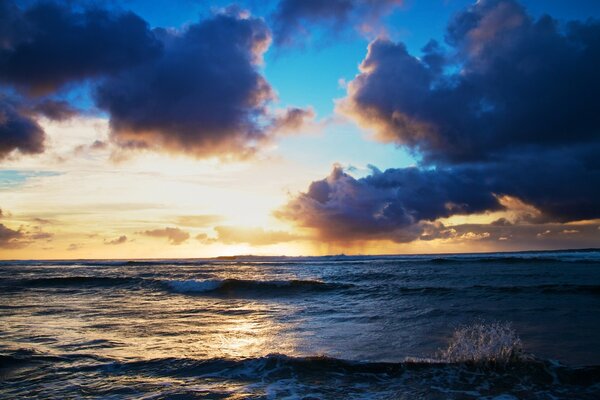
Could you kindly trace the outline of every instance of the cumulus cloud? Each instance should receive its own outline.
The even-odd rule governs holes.
[[[188,24],[179,29],[150,28],[148,23],[134,13],[92,3],[62,2],[37,2],[21,5],[7,0],[0,5],[0,82],[18,101],[1,100],[0,112],[7,115],[0,119],[0,158],[15,150],[29,154],[43,152],[44,132],[35,121],[38,116],[59,120],[66,120],[79,112],[67,102],[59,99],[65,91],[83,84],[89,85],[96,107],[108,113],[115,152],[123,157],[123,151],[144,149],[180,153],[198,157],[246,158],[272,141],[279,132],[285,133],[300,129],[304,123],[315,118],[312,109],[289,108],[283,113],[273,112],[269,106],[276,98],[275,92],[261,73],[262,57],[271,42],[271,33],[263,19],[251,17],[247,12],[231,7],[198,22]]]
[[[273,90],[257,69],[263,54],[270,44],[270,32],[262,20],[254,18],[243,18],[238,15],[220,14],[210,19],[189,25],[182,31],[175,32],[161,30],[158,34],[165,46],[162,56],[152,61],[123,72],[105,81],[97,90],[96,97],[99,106],[109,112],[113,139],[122,146],[136,148],[156,148],[189,154],[201,157],[209,155],[240,156],[251,154],[267,138],[260,121],[267,118],[266,104],[275,97]]]
[[[272,17],[276,45],[290,45],[297,44],[310,35],[311,30],[316,26],[321,26],[334,31],[340,31],[352,26],[362,31],[373,31],[378,24],[381,16],[389,12],[395,7],[399,6],[404,2],[400,0],[330,0],[326,1],[314,0],[280,0]]]
[[[360,124],[375,131],[380,139],[402,145],[413,151],[419,160],[419,167],[392,169],[356,180],[337,167],[328,178],[313,183],[275,214],[281,218],[315,230],[320,237],[330,240],[344,239],[387,238],[398,242],[449,237],[466,240],[498,238],[486,230],[456,232],[430,228],[435,219],[502,209],[500,198],[510,198],[532,211],[522,222],[536,224],[585,220],[600,218],[600,166],[597,155],[600,150],[600,114],[594,111],[596,93],[600,93],[600,76],[595,72],[600,62],[600,22],[592,20],[561,25],[549,16],[533,19],[513,0],[482,0],[460,13],[449,23],[445,45],[429,42],[419,57],[411,55],[403,44],[380,38],[373,41],[355,79],[348,84],[347,97],[338,102],[337,109]],[[494,225],[502,228],[506,221],[497,221]]]
[[[190,237],[189,233],[177,228],[166,227],[168,228],[160,229],[148,230],[141,232],[137,232],[140,234],[151,237],[167,238],[170,243],[174,245],[178,245],[186,241]]]
[[[522,207],[518,222],[532,223],[563,222],[600,218],[600,170],[588,171],[580,160],[561,161],[554,159],[550,162],[541,163],[535,158],[530,160],[514,159],[506,163],[498,163],[455,166],[451,168],[432,168],[412,167],[388,170],[381,172],[376,170],[369,176],[357,179],[344,172],[340,166],[336,166],[327,178],[313,182],[306,192],[297,195],[274,214],[279,218],[290,221],[299,226],[314,229],[321,238],[329,240],[342,240],[386,238],[399,242],[415,241],[423,232],[424,223],[456,215],[466,215],[506,209],[505,198]],[[507,220],[498,220],[493,225],[509,224]]]
[[[0,160],[15,151],[25,154],[37,154],[44,151],[45,133],[35,119],[40,116],[55,120],[66,120],[78,112],[65,101],[48,98],[36,99],[30,98],[53,94],[64,86],[90,78],[100,78],[158,56],[162,50],[162,44],[150,29],[147,23],[133,13],[111,11],[97,7],[78,6],[71,2],[34,2],[26,6],[9,0],[0,2],[0,83],[7,89],[0,99]]]
[[[599,142],[600,114],[596,111],[594,98],[600,91],[600,77],[596,72],[600,59],[600,22],[595,20],[583,22],[574,21],[562,26],[548,15],[534,20],[517,2],[510,0],[482,0],[459,14],[449,23],[445,46],[430,41],[419,57],[410,54],[404,44],[380,38],[372,42],[360,67],[360,73],[348,86],[348,96],[338,103],[338,110],[364,126],[376,131],[380,139],[409,147],[423,156],[426,162],[439,164],[496,159],[518,152],[527,152]]]
[[[71,2],[37,2],[25,9],[18,7],[13,1],[3,1],[0,5],[0,20],[2,27],[0,31],[0,81],[17,87],[33,95],[47,94],[70,82],[117,72],[125,68],[157,56],[161,51],[162,44],[152,33],[147,23],[134,13],[110,11],[96,7],[76,9]]]
[[[320,237],[327,240],[350,240],[386,238],[399,242],[407,242],[417,239],[423,231],[422,221],[431,221],[457,214],[468,214],[503,208],[496,197],[486,189],[485,182],[467,173],[463,175],[444,170],[425,170],[417,168],[391,169],[384,172],[376,171],[371,175],[364,178],[356,179],[344,172],[340,166],[335,166],[331,174],[326,178],[312,183],[307,192],[299,194],[284,207],[276,211],[275,215],[279,218],[291,221],[302,227],[315,229]]]

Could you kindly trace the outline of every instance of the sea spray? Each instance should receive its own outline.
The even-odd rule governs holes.
[[[457,363],[468,362],[468,363],[502,365],[512,362],[521,360],[523,356],[521,340],[509,322],[479,322],[457,328],[454,332],[447,348],[441,352],[440,357],[445,362]]]

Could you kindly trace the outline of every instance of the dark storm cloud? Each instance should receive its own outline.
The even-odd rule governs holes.
[[[300,42],[305,38],[310,35],[310,31],[316,26],[323,26],[338,31],[346,29],[348,25],[355,26],[360,30],[371,30],[375,24],[379,22],[379,17],[388,12],[394,7],[402,4],[403,0],[330,0],[326,1],[320,0],[280,0],[273,15],[273,28],[276,45],[291,45]]]
[[[137,232],[139,234],[152,237],[167,238],[172,245],[178,245],[186,241],[190,237],[189,233],[177,228],[166,227],[168,228],[160,229],[148,230],[141,232]]]
[[[571,22],[562,27],[548,15],[534,21],[517,2],[483,0],[456,16],[449,24],[446,47],[432,41],[427,44],[419,58],[410,55],[404,45],[380,38],[372,42],[359,74],[348,86],[348,96],[338,103],[338,109],[366,127],[373,128],[381,139],[408,147],[421,159],[419,168],[392,169],[359,179],[352,178],[338,168],[325,180],[313,182],[306,193],[302,193],[276,214],[301,226],[315,229],[321,236],[331,240],[342,239],[384,238],[400,241],[449,237],[448,229],[430,233],[434,220],[457,214],[469,214],[500,209],[498,197],[511,196],[537,209],[538,213],[526,221],[529,225],[600,218],[600,114],[598,110],[600,86],[600,21]],[[466,238],[492,239],[480,232],[460,233]],[[499,230],[502,221],[493,224]]]
[[[25,153],[41,153],[44,134],[34,120],[38,115],[59,121],[72,117],[77,111],[66,102],[52,97],[63,87],[72,88],[86,80],[91,84],[96,105],[109,114],[113,143],[124,149],[145,149],[182,153],[198,157],[245,158],[280,133],[299,129],[304,122],[315,117],[311,109],[290,108],[282,115],[270,112],[267,107],[276,96],[274,91],[259,71],[263,54],[269,47],[271,35],[265,22],[233,7],[200,22],[187,25],[181,29],[150,29],[147,23],[137,15],[114,8],[104,8],[92,2],[33,2],[25,6],[8,1],[0,1],[0,83],[18,99],[22,107],[11,114],[11,121],[20,121],[19,127],[6,125],[2,128],[6,133],[0,140],[0,158],[16,148]]]
[[[428,44],[419,58],[409,54],[404,44],[379,38],[370,44],[368,54],[361,66],[361,74],[349,84],[348,95],[338,106],[341,111],[365,126],[375,129],[381,139],[407,146],[421,154],[426,162],[440,164],[503,158],[506,153],[527,152],[599,141],[600,114],[598,110],[600,87],[600,21],[569,22],[563,26],[549,16],[532,19],[517,2],[509,1],[484,0],[460,13],[450,22],[446,37],[447,49],[434,42]]]
[[[99,87],[96,96],[98,105],[109,112],[114,141],[125,147],[140,148],[157,148],[199,156],[215,155],[228,156],[242,156],[252,153],[267,136],[261,121],[267,124],[266,104],[274,98],[274,92],[258,70],[262,55],[270,43],[270,33],[263,20],[228,14],[219,14],[210,19],[190,25],[182,32],[162,31],[160,35],[165,47],[162,57],[129,70],[109,79]]]
[[[486,187],[485,181],[480,180],[477,174],[464,173],[441,170],[425,170],[417,168],[391,169],[384,172],[376,171],[368,177],[356,179],[346,173],[339,167],[335,167],[330,176],[323,180],[313,182],[306,193],[302,193],[283,208],[276,212],[277,217],[292,221],[299,226],[316,229],[322,238],[330,240],[342,240],[372,238],[388,238],[398,242],[406,242],[414,240],[422,233],[421,221],[431,221],[456,214],[466,214],[503,209],[497,199]]]
[[[43,152],[44,146],[45,133],[39,124],[31,117],[27,111],[14,102],[0,94],[0,160],[4,158],[15,150],[23,154],[34,154]]]
[[[313,182],[305,193],[301,193],[276,213],[277,217],[291,221],[300,226],[316,229],[320,236],[329,240],[340,240],[374,238],[386,238],[401,242],[415,240],[423,233],[424,222],[432,222],[439,218],[500,210],[502,206],[497,199],[502,196],[512,196],[536,208],[542,215],[527,218],[526,222],[536,224],[551,222],[564,222],[600,218],[600,169],[592,170],[587,168],[582,160],[575,157],[561,157],[557,154],[547,154],[544,162],[536,158],[512,158],[504,162],[475,164],[433,169],[412,167],[375,172],[366,178],[355,179],[336,166],[328,178]],[[493,225],[501,225],[504,221],[496,221]]]
[[[19,8],[12,1],[2,0],[0,6],[0,81],[24,89],[27,93],[37,95],[51,92],[70,82],[117,72],[123,69],[155,57],[161,52],[161,44],[150,30],[146,22],[132,12],[123,12],[109,11],[98,7],[76,8],[72,2],[39,2],[26,9]]]

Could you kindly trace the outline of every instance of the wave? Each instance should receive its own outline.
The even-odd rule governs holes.
[[[378,292],[382,289],[379,285],[362,287],[361,284],[324,282],[317,280],[263,280],[225,279],[213,279],[199,280],[195,279],[169,280],[136,277],[94,276],[57,276],[14,280],[5,280],[2,284],[2,290],[11,291],[17,291],[38,288],[116,288],[165,290],[172,293],[225,296],[276,296],[310,293],[340,291],[352,289],[357,291]],[[439,296],[459,294],[464,294],[469,292],[507,294],[526,294],[569,295],[567,294],[600,296],[600,285],[586,284],[540,284],[538,285],[508,285],[504,286],[484,285],[460,286],[399,286],[395,289],[399,294],[410,295],[426,295]],[[390,280],[394,275],[385,276],[386,280]],[[358,281],[358,276],[354,279],[347,279],[353,281]]]
[[[233,279],[224,279],[222,280],[178,280],[162,281],[166,286],[175,292],[180,293],[215,294],[224,295],[247,294],[261,295],[276,294],[290,294],[310,292],[320,292],[351,288],[353,285],[329,283],[313,280],[274,280],[268,281]]]
[[[329,283],[316,280],[270,280],[216,279],[198,280],[194,279],[174,280],[134,277],[86,276],[59,276],[14,280],[6,280],[2,282],[2,290],[17,291],[41,288],[57,289],[98,288],[124,288],[130,290],[147,289],[164,291],[180,294],[193,294],[211,296],[279,296],[309,293],[326,292],[351,288],[353,285],[349,284]]]
[[[37,393],[39,385],[47,392],[53,389],[64,397],[73,397],[65,389],[73,386],[67,381],[72,377],[90,389],[98,385],[104,388],[101,397],[119,397],[121,385],[134,388],[138,395],[146,393],[159,398],[181,397],[196,394],[199,387],[216,396],[222,386],[238,388],[239,392],[218,398],[237,398],[240,393],[256,398],[434,398],[473,398],[511,393],[520,398],[592,398],[598,393],[598,381],[600,366],[570,367],[551,361],[532,358],[501,364],[478,364],[467,362],[445,362],[433,360],[408,360],[400,362],[368,362],[347,360],[323,356],[297,357],[279,354],[270,354],[262,357],[234,359],[228,358],[195,359],[191,358],[166,358],[126,361],[75,354],[54,356],[33,353],[15,355],[0,355],[0,360],[10,359],[9,368],[23,368],[23,364],[30,364],[32,379],[28,381],[26,373],[19,374],[14,383],[25,394]],[[51,366],[50,375],[43,377],[32,372],[40,370],[40,362]],[[179,385],[185,381],[195,386],[190,390]],[[180,392],[162,392],[166,387]],[[108,387],[104,385],[108,378],[113,383]],[[137,384],[141,376],[149,378]],[[81,381],[81,376],[85,376],[86,382]],[[9,384],[0,389],[0,394]],[[154,380],[158,385],[151,385]]]

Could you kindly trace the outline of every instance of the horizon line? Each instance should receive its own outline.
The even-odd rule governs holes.
[[[0,259],[0,263],[4,262],[23,261],[35,261],[39,262],[52,261],[137,261],[172,260],[232,260],[244,258],[286,258],[290,259],[313,258],[353,257],[409,257],[432,256],[442,256],[447,255],[452,256],[482,254],[513,254],[536,253],[580,252],[589,252],[600,251],[600,247],[587,247],[583,248],[567,248],[555,249],[506,251],[459,252],[451,253],[447,252],[439,253],[415,253],[393,254],[347,254],[343,253],[322,255],[305,255],[297,256],[275,255],[254,255],[254,254],[207,257],[183,257],[161,258],[59,258],[37,259]]]

